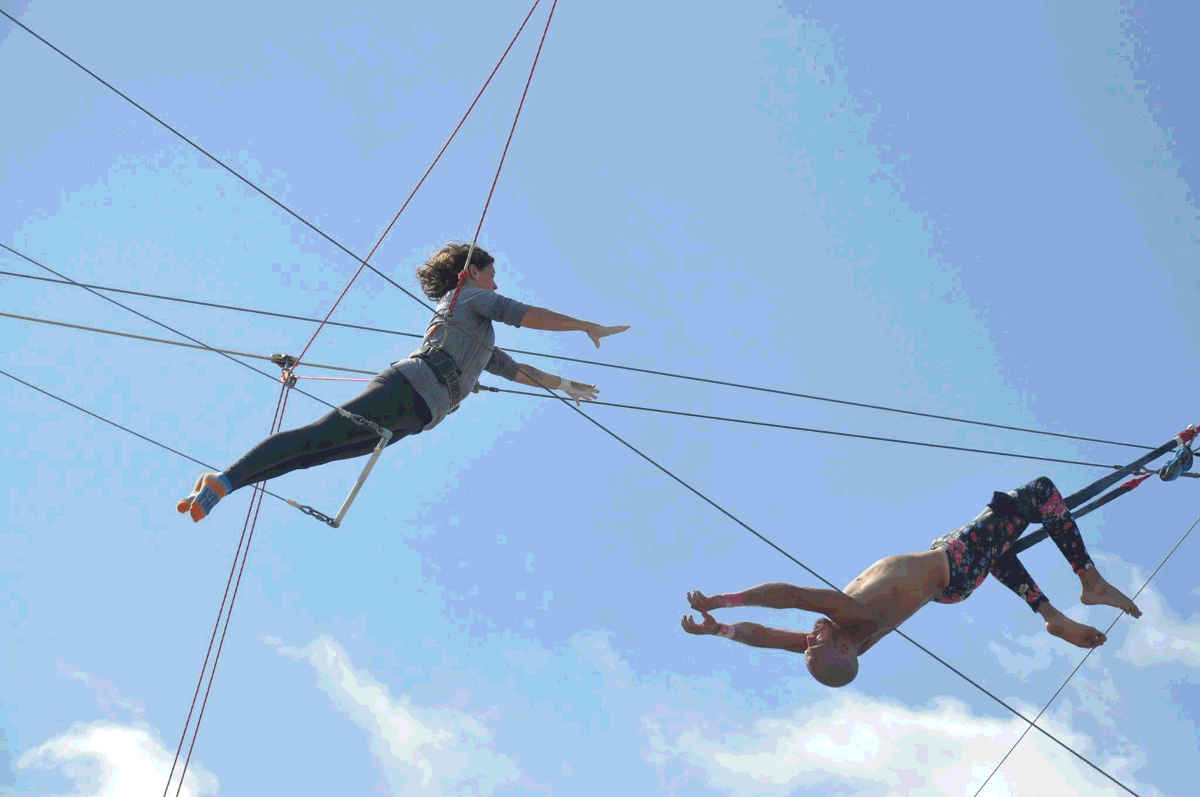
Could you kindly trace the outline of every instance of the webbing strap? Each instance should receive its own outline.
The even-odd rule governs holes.
[[[1180,446],[1188,446],[1195,437],[1198,429],[1194,426],[1189,426],[1169,441],[1136,460],[1074,493],[1064,499],[1066,506],[1072,510],[1073,517],[1078,518],[1099,508],[1134,489],[1152,475],[1154,471],[1140,473],[1148,463]],[[1017,554],[1040,542],[1050,536],[1044,528],[1019,539],[1009,550],[1009,554]],[[1096,496],[1122,478],[1133,473],[1138,473],[1139,475],[1099,498],[1076,510],[1080,505]]]

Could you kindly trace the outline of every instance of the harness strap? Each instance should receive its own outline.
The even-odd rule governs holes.
[[[450,396],[451,404],[457,406],[462,398],[461,373],[454,359],[442,349],[434,346],[427,346],[412,356],[422,360],[430,367],[438,381],[447,388]]]

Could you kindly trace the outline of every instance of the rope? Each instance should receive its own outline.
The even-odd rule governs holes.
[[[565,405],[579,414],[660,471],[788,559],[834,590],[841,591],[838,587],[749,525],[609,429],[574,406],[570,401],[559,398]],[[1118,785],[1123,785],[1084,756],[1067,745],[1052,734],[1031,721],[1015,708],[898,628],[895,632],[1018,717]],[[181,453],[97,415],[14,376],[0,369],[1,373],[112,425],[134,434],[174,453]]]
[[[100,298],[193,342],[200,348],[216,353],[237,364],[267,378],[273,383],[278,383],[278,378],[222,351],[217,350],[201,341],[171,326],[99,292],[74,281],[65,275],[29,256],[20,254],[27,261],[87,291]],[[296,388],[292,388],[302,394],[333,410],[340,410],[337,406],[315,395]],[[347,414],[355,422],[381,431],[381,427],[370,420]]]
[[[426,303],[359,257],[316,227],[190,140],[87,68],[1,9],[0,13],[126,100],[171,131],[318,234],[367,267],[422,305],[430,309]],[[702,493],[591,417],[565,399],[555,396],[569,407],[687,489],[832,588],[837,587]],[[897,633],[923,650],[1018,716],[1029,721],[1015,709],[901,631],[896,629]],[[1030,722],[1031,725],[1120,786],[1128,791],[1120,782],[1046,731]],[[254,370],[252,366],[233,360]],[[540,386],[554,395],[544,384]]]
[[[922,447],[982,454],[1061,464],[1119,470],[1124,470],[1129,466],[1050,457],[991,449],[986,449],[880,436],[787,424],[676,410],[632,404],[593,400],[588,404],[645,412],[752,426]],[[233,350],[216,348],[46,319],[0,312],[0,316],[20,320],[139,340],[158,344],[210,351],[270,361],[271,357]],[[483,391],[539,398],[559,398],[541,393],[483,386],[477,386]],[[372,376],[376,372],[339,366],[309,363],[310,367]],[[370,381],[365,379],[307,376],[296,377],[318,381]],[[1023,539],[1026,546],[1045,537],[1036,532]],[[1188,473],[1182,475],[1200,479],[1200,474]]]
[[[627,365],[505,347],[507,352],[562,361],[732,388],[856,407],[885,412],[1058,438],[1148,450],[1153,447],[1144,445],[1093,437],[1054,432],[1026,427],[997,423],[805,393]],[[315,323],[320,323],[321,319],[252,308],[78,282],[83,287],[125,294],[278,318]],[[326,325],[390,335],[422,339],[422,334],[343,322],[328,321]],[[1,275],[67,285],[72,285],[69,281],[0,270]],[[26,256],[1,242],[0,247],[20,257]]]
[[[257,185],[248,178],[153,113],[120,90],[4,10],[0,8],[0,14],[107,88],[257,193],[339,250],[367,268],[429,310],[433,309],[420,298],[371,264],[293,209]]]
[[[449,146],[473,110],[514,45],[541,0],[535,0],[502,54],[453,130],[392,219],[362,262],[333,305],[296,358],[297,362],[291,370],[295,370],[339,304],[368,263],[423,184]]]
[[[1200,522],[1199,516],[1163,558],[1158,565],[1130,599],[1135,601],[1166,563],[1170,559]],[[1032,721],[1036,723],[1090,657],[1097,648],[1091,648],[1084,656],[1053,693]],[[991,772],[975,792],[975,797],[978,796],[1015,750],[1028,733],[1029,727],[1026,727],[1018,738],[995,766]],[[1124,612],[1119,612],[1103,633],[1108,635],[1123,616]]]
[[[238,567],[238,561],[242,554],[244,541],[248,555],[249,545],[246,539],[248,529],[252,538],[254,526],[250,524],[250,511],[254,510],[256,498],[260,506],[262,490],[256,485],[233,559],[219,608],[185,722],[164,789],[163,795],[166,797],[188,732],[212,651],[218,629],[221,625],[222,616],[226,616],[226,603],[236,570],[238,583],[234,587],[234,601],[241,581],[241,571]],[[203,706],[206,705],[216,667],[215,661],[205,694],[200,716],[198,717],[184,767],[180,775],[180,787],[182,787],[195,742],[203,712]],[[272,424],[273,432],[279,419],[283,396],[282,389],[274,413]],[[221,637],[221,646],[223,645],[225,634],[223,629]],[[232,612],[233,601],[229,601],[229,611]],[[253,518],[257,521],[257,511]],[[221,647],[217,650],[219,656]]]
[[[483,224],[492,199],[528,93],[557,4],[557,0],[553,1],[533,60],[503,149],[476,228],[457,282],[456,288],[446,311],[446,317],[451,316],[458,297],[464,284],[471,258],[476,247]]]

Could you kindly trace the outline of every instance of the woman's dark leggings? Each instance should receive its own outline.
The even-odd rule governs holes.
[[[292,471],[371,453],[380,438],[369,429],[332,411],[310,425],[277,433],[259,443],[224,472],[235,490],[247,485],[274,478]],[[341,406],[344,410],[369,419],[393,432],[389,445],[408,435],[419,433],[432,420],[428,406],[393,365],[374,377],[364,392]]]

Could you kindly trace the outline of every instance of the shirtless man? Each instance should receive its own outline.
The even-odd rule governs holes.
[[[1048,478],[1042,477],[1009,493],[995,493],[987,509],[967,525],[934,540],[929,551],[885,557],[869,567],[847,585],[844,591],[804,588],[782,583],[769,583],[737,593],[707,596],[696,590],[687,595],[691,607],[704,615],[702,623],[685,613],[680,624],[690,634],[723,636],[749,645],[804,653],[808,670],[822,684],[836,688],[852,682],[858,671],[858,657],[930,601],[954,603],[965,599],[991,573],[1026,601],[1030,608],[1044,618],[1047,631],[1079,647],[1093,648],[1107,641],[1103,632],[1067,618],[1047,600],[1015,555],[1006,553],[1031,522],[1041,522],[1081,580],[1083,604],[1107,604],[1140,618],[1138,606],[1101,577],[1088,556],[1077,527],[1058,490]],[[812,611],[822,615],[809,633],[782,630],[748,622],[724,625],[709,615],[710,610],[735,606],[755,606]]]

